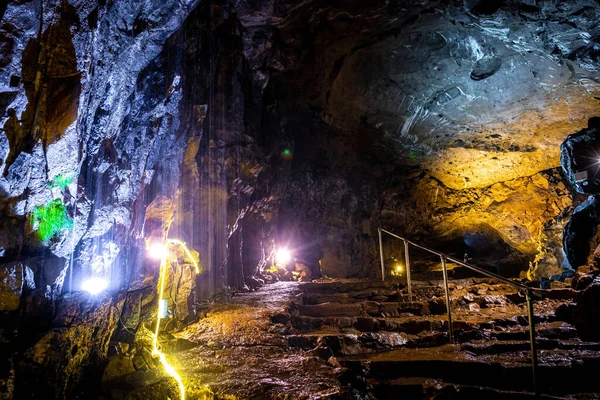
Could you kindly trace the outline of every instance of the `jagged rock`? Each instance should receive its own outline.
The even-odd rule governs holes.
[[[109,362],[103,372],[101,386],[102,384],[102,389],[105,393],[109,393],[112,388],[118,387],[120,383],[124,380],[126,376],[136,371],[133,364],[131,357],[124,355],[113,357]]]
[[[577,299],[577,303],[573,312],[573,321],[582,339],[585,340],[596,341],[600,339],[600,278],[596,277],[594,280]]]
[[[120,317],[120,323],[127,329],[135,331],[140,323],[141,304],[143,293],[137,291],[128,293],[124,303],[122,313]]]
[[[576,269],[590,261],[590,255],[592,255],[600,244],[600,241],[596,238],[598,234],[598,227],[600,224],[600,203],[597,197],[591,195],[586,201],[578,205],[574,210],[570,220],[566,226],[563,235],[563,249],[565,256],[565,260],[563,264],[563,268],[572,269]]]
[[[600,174],[597,167],[599,160],[593,149],[600,147],[600,128],[588,128],[568,136],[561,146],[561,166],[569,182],[578,193],[585,194],[596,194],[600,193]]]
[[[193,321],[197,318],[196,311],[196,299],[195,295],[196,281],[196,274],[193,265],[186,262],[179,262],[175,263],[171,263],[171,268],[167,269],[165,288],[166,298],[169,298],[169,308],[173,313],[173,319],[177,322],[177,326],[182,326]]]
[[[173,203],[172,199],[165,196],[159,196],[151,203],[146,208],[144,226],[144,234],[147,240],[162,243],[168,235],[169,230],[174,218],[175,206]]]
[[[135,336],[134,343],[136,347],[141,348],[152,348],[153,342],[154,333],[148,329],[142,324],[137,330]]]
[[[31,290],[35,289],[35,284],[33,281],[33,274],[31,270],[21,263],[12,263],[0,265],[0,311],[16,311],[20,306],[22,296],[25,290]]]
[[[295,272],[299,275],[297,275],[297,280],[303,282],[310,282],[312,278],[312,273],[310,269],[305,265],[300,263],[296,263],[294,267]]]
[[[72,399],[75,393],[83,393],[96,390],[90,383],[95,374],[100,375],[106,357],[111,336],[116,329],[124,298],[105,298],[101,301],[88,299],[85,295],[65,297],[58,302],[57,313],[54,323],[56,328],[46,334],[33,346],[26,351],[17,368],[16,395],[24,394],[43,399],[50,392],[55,399]]]

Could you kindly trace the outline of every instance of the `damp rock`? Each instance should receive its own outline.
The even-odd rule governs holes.
[[[105,393],[109,393],[112,388],[117,387],[122,380],[128,375],[136,371],[135,370],[132,359],[126,355],[121,355],[113,358],[109,361],[103,373],[101,381],[102,389]]]
[[[485,57],[482,59],[477,61],[470,75],[471,79],[478,81],[485,79],[493,75],[501,68],[502,64],[502,59],[496,55],[491,57]]]
[[[565,141],[561,144],[561,165],[564,173],[568,181],[577,192],[583,194],[595,194],[600,193],[600,173],[598,169],[598,156],[594,153],[594,149],[600,147],[600,128],[586,128],[574,134],[569,135]]]
[[[600,340],[600,277],[596,277],[593,281],[580,295],[577,300],[577,303],[573,312],[573,321],[580,335],[583,340],[595,341]]]
[[[600,244],[600,240],[598,228],[600,224],[600,200],[595,196],[590,196],[587,200],[577,206],[574,210],[570,220],[564,228],[563,237],[563,251],[565,255],[565,260],[563,264],[563,268],[570,269],[576,269],[593,261],[595,251]]]
[[[36,287],[33,281],[33,275],[32,271],[21,263],[10,263],[6,264],[0,265],[0,311],[15,311],[20,307],[22,295],[26,289],[32,290]]]

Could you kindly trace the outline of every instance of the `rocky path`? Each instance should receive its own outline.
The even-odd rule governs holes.
[[[287,336],[290,332],[288,309],[296,297],[302,293],[295,282],[280,282],[263,287],[256,292],[237,294],[228,303],[215,307],[203,319],[179,333],[177,337],[194,343],[196,347],[174,354],[171,358],[183,377],[186,385],[188,399],[220,398],[225,399],[254,399],[277,398],[285,399],[322,398],[338,391],[339,383],[337,377],[342,369],[337,365],[331,364],[309,351],[288,345]]]
[[[236,295],[226,304],[216,306],[200,321],[176,335],[179,340],[190,344],[187,349],[172,353],[170,357],[184,378],[188,399],[220,398],[235,399],[367,399],[534,398],[532,391],[528,323],[524,297],[510,286],[487,279],[463,279],[450,282],[456,344],[448,344],[445,308],[440,281],[415,281],[413,302],[409,300],[403,283],[351,280],[326,280],[302,284],[284,282],[268,285],[255,292]],[[544,398],[600,398],[600,380],[595,378],[600,362],[600,343],[581,340],[571,318],[578,291],[565,287],[544,292],[545,298],[535,303],[535,317],[540,360],[539,381]]]

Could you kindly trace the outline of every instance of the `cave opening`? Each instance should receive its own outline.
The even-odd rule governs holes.
[[[0,6],[0,399],[345,399],[533,397],[594,398],[600,390],[594,375],[600,352],[600,202],[600,4],[594,0],[407,1],[161,0],[8,0]]]

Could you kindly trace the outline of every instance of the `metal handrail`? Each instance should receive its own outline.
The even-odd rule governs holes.
[[[385,233],[404,242],[405,252],[405,264],[407,276],[407,283],[410,301],[412,301],[412,284],[410,274],[410,266],[409,245],[410,245],[438,256],[442,265],[448,323],[448,338],[450,343],[454,343],[451,309],[451,302],[449,293],[448,276],[446,261],[454,263],[514,287],[525,292],[527,305],[531,349],[532,369],[533,387],[536,397],[540,395],[537,383],[537,373],[538,363],[533,305],[531,296],[542,297],[540,293],[535,289],[493,273],[481,268],[466,263],[440,252],[417,244],[407,239],[381,228],[378,228],[380,259],[381,263],[382,281],[385,281],[385,272],[382,233]]]

